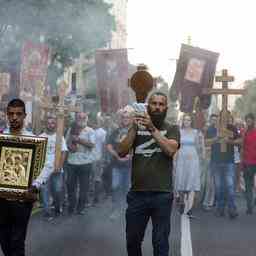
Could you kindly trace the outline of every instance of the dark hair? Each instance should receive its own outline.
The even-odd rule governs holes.
[[[166,101],[167,104],[168,100],[168,99],[166,94],[160,91],[155,91],[157,92],[153,92],[149,97],[148,102],[155,96],[161,96],[165,97]]]
[[[246,113],[245,120],[250,119],[255,120],[255,117],[253,113],[248,113],[247,115]]]
[[[7,111],[8,109],[8,108],[13,107],[22,107],[25,114],[26,112],[25,105],[24,101],[18,98],[15,98],[10,101],[9,102],[7,106]]]

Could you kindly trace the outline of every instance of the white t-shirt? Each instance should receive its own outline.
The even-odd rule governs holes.
[[[106,137],[106,131],[102,128],[97,128],[95,131],[95,140],[96,138],[94,153],[95,151],[95,160],[97,161],[101,160],[101,159],[103,155],[103,150],[104,150],[103,148],[105,143]]]
[[[80,144],[78,144],[78,147],[76,152],[69,152],[68,157],[68,163],[74,165],[79,165],[90,164],[94,162],[95,160],[94,147],[92,148],[84,146]],[[91,143],[95,144],[96,142],[95,135],[95,131],[91,128],[87,126],[81,131],[78,137],[81,139],[88,141]],[[70,129],[67,135],[67,140],[69,139],[70,133]]]
[[[39,176],[37,179],[37,183],[39,181],[41,184],[47,181],[49,177],[53,172],[54,171],[55,155],[56,137],[56,133],[52,134],[43,133],[39,135],[41,136],[39,137],[46,137],[48,138],[46,154],[46,158],[44,167]],[[62,136],[62,152],[68,151],[65,139]]]

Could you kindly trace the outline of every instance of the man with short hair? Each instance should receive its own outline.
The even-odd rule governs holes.
[[[228,212],[230,219],[235,219],[238,215],[237,208],[235,202],[235,176],[234,152],[234,146],[238,137],[237,130],[233,125],[229,123],[226,128],[234,134],[231,137],[219,138],[217,126],[213,126],[209,127],[206,137],[207,138],[206,143],[211,144],[211,154],[210,167],[212,174],[214,177],[215,190],[216,200],[216,217],[225,217],[225,209],[226,203],[228,208]],[[221,151],[221,142],[225,142],[227,146],[226,152]],[[217,122],[217,116],[212,114],[211,118],[215,117]]]
[[[57,217],[61,214],[61,206],[63,194],[63,165],[66,157],[67,149],[66,142],[63,136],[62,137],[61,151],[62,151],[61,157],[60,161],[59,166],[55,166],[55,158],[56,138],[56,134],[57,122],[56,117],[48,116],[47,118],[46,131],[39,136],[43,137],[47,137],[48,140],[47,145],[46,155],[46,159],[44,167],[45,172],[49,178],[47,180],[40,190],[43,204],[44,216],[47,220],[50,220],[54,217],[51,213],[49,204],[50,194],[51,194],[53,198],[54,212],[54,216]]]
[[[253,195],[254,177],[256,173],[256,134],[255,121],[255,117],[252,113],[248,113],[245,117],[247,128],[244,135],[242,147],[242,163],[244,171],[244,175],[246,192],[247,211],[245,212],[248,214],[252,214],[253,212]]]
[[[117,145],[121,140],[127,133],[131,122],[131,118],[129,113],[121,109],[118,114],[119,127],[114,130],[110,135],[108,139],[106,147],[112,158],[111,160],[112,172],[112,213],[110,216],[111,219],[114,219],[118,217],[120,213],[122,204],[129,189],[130,179],[131,157],[128,153],[125,157],[119,157],[117,150]]]
[[[25,243],[27,228],[33,205],[33,203],[37,197],[36,192],[37,194],[38,189],[47,178],[47,175],[42,171],[38,178],[33,181],[31,188],[25,193],[24,200],[10,200],[0,197],[0,242],[3,252],[5,256],[25,256]],[[8,103],[7,108],[7,119],[9,124],[9,128],[4,131],[4,133],[15,135],[15,136],[24,135],[35,136],[30,132],[26,131],[24,128],[24,122],[26,115],[25,105],[23,101],[19,99],[13,99]]]
[[[126,229],[127,251],[129,256],[141,256],[142,252],[141,247],[143,240],[146,227],[150,218],[153,226],[152,235],[152,239],[154,254],[156,256],[169,256],[169,247],[170,219],[173,196],[172,189],[172,159],[179,146],[180,140],[180,134],[177,126],[172,126],[165,121],[167,111],[168,107],[166,94],[155,92],[149,98],[148,102],[147,113],[143,113],[134,117],[132,126],[129,130],[127,134],[118,145],[119,156],[124,157],[133,149],[131,188],[127,196],[128,207],[126,211]]]
[[[81,215],[85,215],[85,207],[89,205],[88,190],[89,192],[90,177],[92,170],[92,165],[95,160],[94,148],[95,146],[95,134],[93,129],[87,125],[88,121],[88,114],[84,112],[80,112],[76,113],[75,122],[71,128],[67,133],[67,141],[69,152],[67,160],[68,165],[67,168],[68,173],[67,178],[67,186],[68,194],[69,206],[68,210],[69,214],[73,214],[76,208],[77,213]],[[79,183],[79,197],[77,201],[76,193],[78,186]]]

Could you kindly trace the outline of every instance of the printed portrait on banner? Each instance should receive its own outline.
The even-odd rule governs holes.
[[[200,84],[201,82],[202,77],[205,65],[205,61],[199,59],[193,58],[191,58],[188,62],[187,69],[185,74],[185,78],[186,80]]]

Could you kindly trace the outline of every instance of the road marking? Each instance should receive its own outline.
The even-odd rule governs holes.
[[[181,256],[193,256],[192,244],[191,235],[190,224],[190,220],[187,214],[182,214],[181,217]]]

